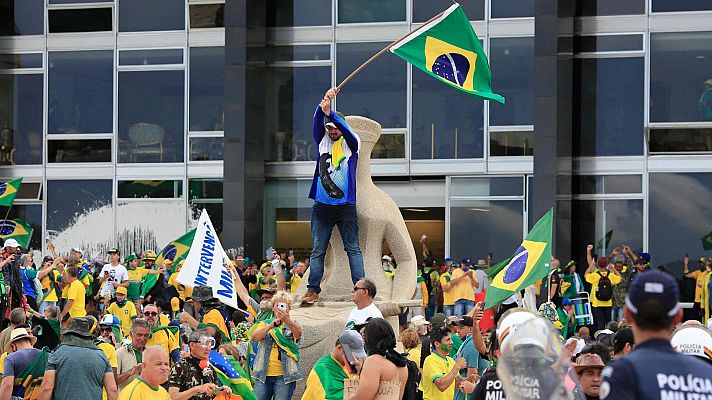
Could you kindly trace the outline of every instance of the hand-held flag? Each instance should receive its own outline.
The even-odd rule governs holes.
[[[29,224],[20,218],[9,220],[0,220],[0,238],[4,241],[11,238],[15,239],[21,247],[27,249],[33,232],[33,230]]]
[[[12,206],[15,197],[20,187],[23,178],[18,178],[7,182],[0,184],[0,206]]]

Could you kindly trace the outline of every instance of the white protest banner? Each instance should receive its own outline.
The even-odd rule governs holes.
[[[231,272],[225,267],[225,263],[230,263],[230,259],[225,252],[217,236],[206,210],[202,210],[192,245],[177,278],[178,282],[189,287],[202,286],[210,286],[213,290],[213,295],[223,303],[237,309],[237,295],[236,290]]]

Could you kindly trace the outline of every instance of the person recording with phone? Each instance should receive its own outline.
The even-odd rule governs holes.
[[[256,323],[251,339],[259,344],[254,363],[252,376],[255,380],[254,392],[258,400],[287,400],[291,399],[296,386],[296,382],[303,379],[300,363],[299,343],[302,335],[302,327],[290,317],[293,299],[289,293],[280,290],[271,299],[274,318],[269,318]]]
[[[2,253],[0,253],[0,266],[4,280],[4,283],[7,287],[5,293],[10,298],[2,299],[3,304],[9,304],[11,309],[20,307],[24,308],[22,276],[20,269],[20,247],[18,242],[14,239],[10,238],[5,241]]]
[[[362,362],[367,356],[361,335],[353,330],[346,330],[340,334],[332,351],[318,360],[308,375],[306,388],[301,400],[340,400],[344,398],[344,388],[345,380],[357,381],[361,370]]]

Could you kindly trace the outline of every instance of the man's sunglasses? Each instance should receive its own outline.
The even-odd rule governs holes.
[[[354,286],[353,290],[351,291],[355,293],[356,291],[361,290],[367,290],[367,288],[359,287],[358,286]]]
[[[144,315],[147,316],[157,316],[158,314],[158,312],[144,312]]]

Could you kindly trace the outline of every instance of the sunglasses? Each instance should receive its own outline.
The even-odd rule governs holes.
[[[359,286],[354,286],[353,290],[351,291],[355,293],[356,291],[361,290],[367,290],[367,288],[357,287]]]
[[[158,314],[158,312],[144,312],[144,315],[147,316],[157,316]]]
[[[99,330],[101,330],[101,332],[110,332],[113,330],[109,327],[103,327]]]

